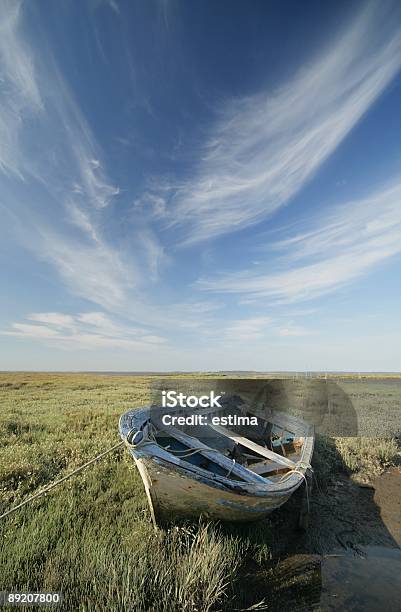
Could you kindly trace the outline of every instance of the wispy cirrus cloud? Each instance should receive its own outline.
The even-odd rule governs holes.
[[[43,104],[36,80],[35,70],[29,50],[25,44],[19,31],[19,26],[21,14],[21,3],[4,0],[0,8],[0,80],[3,93],[0,114],[0,170],[9,175],[13,175],[22,178],[20,147],[20,138],[25,120],[42,112]]]
[[[271,331],[273,320],[271,317],[250,317],[239,319],[229,322],[226,328],[222,327],[227,340],[232,341],[252,341],[260,339],[267,335],[265,334]]]
[[[133,327],[117,323],[104,313],[100,312],[82,313],[75,315],[69,315],[62,313],[51,312],[47,313],[35,313],[27,316],[29,323],[14,322],[10,329],[0,330],[0,335],[7,336],[12,336],[23,339],[31,339],[53,344],[59,348],[93,349],[98,348],[143,349],[154,349],[167,342],[163,336],[152,334],[145,328]]]
[[[89,202],[94,208],[102,209],[110,204],[115,196],[120,193],[119,187],[112,185],[109,181],[105,173],[99,160],[91,157],[92,150],[95,145],[91,142],[81,143],[79,147],[75,143],[71,145],[75,156],[75,161],[80,178],[80,182],[74,184],[73,191],[76,197],[79,196],[87,203]],[[74,131],[73,139],[76,140],[77,135]]]
[[[44,325],[21,323],[16,323],[12,324],[12,330],[1,332],[0,331],[1,335],[17,336],[24,337],[28,337],[38,339],[46,339],[58,337],[60,335],[56,329]]]
[[[67,238],[56,232],[40,230],[42,235],[40,242],[41,250],[38,256],[52,264],[70,291],[74,294],[110,310],[114,311],[122,308],[126,302],[127,290],[135,285],[135,268],[132,261],[129,267],[122,259],[118,252],[111,248],[104,242],[87,243]]]
[[[310,328],[300,324],[290,319],[283,313],[277,313],[271,316],[266,316],[262,314],[253,314],[250,312],[248,316],[244,315],[240,318],[228,318],[208,321],[208,323],[204,322],[198,331],[199,340],[203,342],[233,346],[238,348],[238,344],[252,346],[255,344],[259,346],[271,344],[275,345],[280,344],[283,338],[289,338],[294,339],[298,337],[303,337],[315,334]]]
[[[337,206],[317,225],[308,232],[294,236],[275,245],[284,253],[277,266],[278,271],[267,272],[244,271],[214,278],[200,280],[197,285],[204,290],[219,293],[243,294],[253,297],[261,297],[284,302],[295,302],[316,298],[343,287],[367,273],[376,266],[401,252],[401,177],[366,198]],[[269,260],[269,269],[274,263]]]
[[[296,325],[291,321],[287,326],[278,328],[278,335],[282,337],[299,337],[309,335],[312,333],[304,327],[300,325]]]
[[[33,47],[25,26],[23,2],[6,0],[0,4],[0,76],[2,84],[2,103],[0,109],[0,171],[25,179],[32,177],[42,182],[46,176],[46,187],[60,198],[61,190],[72,191],[94,207],[101,208],[109,204],[112,198],[119,193],[119,188],[111,184],[103,168],[101,150],[76,102],[72,93],[57,67],[57,63],[43,40],[41,48]],[[40,131],[43,147],[35,152],[29,139],[35,138],[36,130]]]
[[[35,322],[35,323],[39,323],[56,328],[71,328],[75,326],[75,321],[73,316],[61,313],[55,312],[50,312],[46,313],[35,313],[28,316],[28,319]]]
[[[200,155],[201,159],[194,175],[179,188],[171,203],[167,218],[171,225],[186,228],[182,244],[192,244],[247,227],[264,219],[289,201],[315,173],[320,166],[336,148],[389,84],[401,66],[401,32],[398,6],[372,2],[365,5],[344,32],[307,66],[300,69],[291,80],[272,92],[266,92],[227,102],[221,109],[213,132]]]
[[[0,76],[2,84],[0,114],[0,171],[23,184],[28,191],[30,198],[14,196],[8,202],[19,239],[40,260],[50,263],[73,294],[111,309],[122,306],[130,289],[139,279],[139,270],[134,257],[125,262],[125,254],[111,245],[105,236],[102,212],[121,192],[108,177],[101,149],[75,99],[72,91],[60,71],[57,62],[44,38],[33,43],[25,19],[26,6],[17,0],[13,2],[4,1],[0,7]],[[145,241],[141,252],[149,254],[149,265],[154,276],[163,254],[154,237]],[[31,201],[31,194],[36,193],[37,203]],[[42,145],[37,147],[36,140]],[[75,235],[71,230],[76,227]]]

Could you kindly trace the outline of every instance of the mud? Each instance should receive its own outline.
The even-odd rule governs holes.
[[[376,480],[374,486],[374,501],[380,510],[381,519],[384,524],[396,543],[401,547],[401,468],[397,467],[385,473]]]
[[[258,604],[256,609],[302,611],[316,610],[329,611],[333,610],[360,611],[378,610],[382,606],[395,611],[401,610],[401,466],[386,472],[367,485],[343,475],[335,479],[323,493],[314,488],[310,503],[309,526],[305,532],[299,530],[298,521],[300,499],[294,498],[273,516],[275,561],[269,569],[248,575],[246,579],[252,593],[252,601],[247,602],[248,606]]]

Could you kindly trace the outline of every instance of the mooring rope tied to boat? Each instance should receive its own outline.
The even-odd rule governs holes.
[[[84,464],[74,470],[70,473],[58,480],[52,483],[46,487],[41,491],[31,496],[16,506],[10,509],[4,513],[0,515],[0,520],[4,518],[13,513],[35,499],[37,499],[44,495],[57,486],[63,482],[67,480],[87,467],[123,445],[124,445],[124,441],[122,441],[88,461]]]

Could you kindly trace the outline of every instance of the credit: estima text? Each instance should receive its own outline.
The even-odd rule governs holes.
[[[205,426],[209,424],[209,416],[204,414],[178,415],[165,414],[162,418],[163,425],[168,426],[173,426],[177,425],[182,426],[199,426],[197,425]],[[258,426],[258,421],[256,416],[249,416],[227,415],[221,416],[215,415],[210,418],[210,422],[212,425],[229,426]]]

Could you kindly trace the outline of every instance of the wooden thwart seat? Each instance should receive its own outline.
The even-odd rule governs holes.
[[[255,473],[260,475],[271,474],[272,472],[279,473],[286,473],[290,468],[279,463],[268,460],[264,460],[247,466],[247,469]]]
[[[261,484],[266,483],[266,479],[230,459],[222,454],[218,451],[212,449],[204,444],[198,439],[188,435],[173,426],[165,426],[160,423],[160,429],[170,434],[179,441],[188,446],[189,449],[197,448],[199,453],[208,459],[214,462],[221,467],[225,469],[230,473],[239,477],[244,481],[253,482]]]
[[[228,429],[219,425],[213,425],[212,423],[211,427],[217,432],[229,437],[230,439],[262,456],[279,464],[284,465],[292,469],[296,469],[296,463],[291,460],[252,441],[235,433]]]

